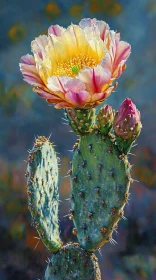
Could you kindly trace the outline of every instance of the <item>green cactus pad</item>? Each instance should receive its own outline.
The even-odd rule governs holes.
[[[122,156],[115,143],[113,135],[102,136],[96,129],[93,132],[80,138],[80,140],[76,150],[75,150],[72,162],[71,178],[72,184],[72,194],[71,198],[73,219],[77,234],[78,239],[83,248],[90,251],[94,251],[109,241],[113,243],[112,234],[116,229],[117,223],[122,216],[124,219],[123,208],[128,199],[129,193],[129,188],[131,179],[130,174],[130,166],[126,156]]]
[[[53,252],[57,252],[61,246],[61,241],[59,236],[58,213],[59,196],[58,191],[58,160],[52,144],[51,144],[47,138],[42,136],[37,139],[31,152],[28,158],[28,165],[26,174],[27,178],[28,207],[31,213],[32,217],[32,223],[36,228],[38,232],[40,237],[45,245],[49,250]]]
[[[91,130],[94,125],[95,121],[95,110],[94,108],[90,109],[84,109],[76,108],[74,109],[67,109],[65,114],[71,127],[76,133],[78,135],[82,135],[86,134]]]
[[[100,280],[101,276],[96,256],[93,254],[88,253],[81,248],[78,244],[74,244],[70,243],[72,244],[67,244],[66,246],[62,247],[60,251],[53,255],[52,259],[49,263],[45,273],[45,280],[70,280],[74,279],[81,280]]]

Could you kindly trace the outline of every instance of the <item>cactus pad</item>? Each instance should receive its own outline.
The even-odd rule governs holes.
[[[81,280],[100,280],[101,278],[100,272],[96,256],[93,254],[88,253],[81,248],[78,244],[74,244],[70,243],[63,247],[60,251],[53,255],[52,259],[49,263],[45,273],[45,280],[70,280],[74,279]]]
[[[48,139],[42,136],[37,139],[31,152],[28,158],[28,166],[26,175],[27,177],[27,184],[28,204],[32,217],[32,223],[36,228],[38,232],[40,237],[47,248],[53,252],[58,251],[61,246],[61,241],[59,236],[58,213],[59,196],[58,191],[58,162],[53,146]]]
[[[72,197],[71,195],[73,221],[76,229],[78,239],[83,248],[90,251],[94,251],[109,241],[113,243],[112,235],[113,231],[116,230],[117,223],[122,216],[123,218],[123,208],[128,199],[129,193],[129,188],[131,179],[129,171],[131,170],[126,156],[122,156],[116,145],[112,135],[102,136],[96,129],[93,132],[81,137],[73,156],[71,176],[72,186]]]

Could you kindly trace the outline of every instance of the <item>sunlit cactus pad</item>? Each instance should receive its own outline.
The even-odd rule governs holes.
[[[37,139],[32,150],[30,152],[28,159],[28,166],[26,175],[27,177],[27,184],[28,204],[32,217],[32,224],[37,230],[41,239],[48,249],[55,252],[61,247],[61,243],[59,235],[58,214],[59,195],[58,192],[58,160],[52,144],[50,143],[48,139],[42,136]]]
[[[96,256],[93,254],[87,252],[81,248],[78,244],[72,243],[63,247],[60,251],[53,255],[51,260],[49,263],[45,273],[45,280],[70,280],[74,279],[81,280],[101,280],[101,276]]]
[[[77,236],[80,243],[84,248],[90,251],[95,251],[107,241],[115,242],[112,238],[112,232],[116,230],[118,220],[123,216],[123,208],[128,199],[130,182],[130,165],[126,156],[123,157],[115,144],[113,135],[102,136],[97,129],[91,133],[81,137],[80,141],[74,153],[72,164],[71,178],[72,184],[72,211],[73,219],[77,232]]]

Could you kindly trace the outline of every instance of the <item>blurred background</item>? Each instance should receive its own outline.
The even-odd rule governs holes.
[[[119,224],[119,235],[113,237],[119,244],[115,246],[108,244],[103,247],[100,254],[96,254],[99,259],[103,280],[138,280],[145,279],[152,280],[156,279],[156,248],[155,241],[156,237],[155,210],[156,186],[156,163],[155,159],[156,151],[155,117],[156,105],[154,86],[154,74],[156,57],[154,41],[156,6],[155,0],[74,0],[58,0],[52,1],[42,0],[0,0],[0,128],[1,134],[0,153],[0,280],[25,280],[43,279],[46,266],[45,260],[51,255],[40,242],[37,246],[37,239],[33,238],[38,235],[31,226],[27,203],[25,175],[27,152],[32,146],[36,135],[44,135],[48,137],[52,132],[51,139],[57,145],[56,149],[60,154],[61,161],[60,180],[60,209],[59,213],[61,221],[60,227],[62,238],[65,242],[75,240],[71,234],[73,225],[67,216],[70,206],[66,200],[70,193],[70,184],[68,178],[63,178],[67,173],[71,156],[69,152],[76,139],[75,133],[69,133],[70,128],[62,124],[63,110],[56,110],[32,92],[31,86],[24,83],[18,66],[21,56],[30,52],[30,44],[33,39],[41,34],[46,34],[48,27],[52,24],[58,24],[66,27],[72,22],[77,24],[82,17],[94,17],[106,21],[111,28],[121,33],[121,38],[132,45],[132,53],[127,64],[127,69],[119,80],[119,86],[107,101],[111,105],[116,109],[126,97],[130,97],[141,112],[143,129],[137,145],[132,151],[136,156],[131,156],[130,161],[134,164],[132,177],[139,181],[132,184],[129,204],[125,208],[125,214],[127,220],[121,220]]]

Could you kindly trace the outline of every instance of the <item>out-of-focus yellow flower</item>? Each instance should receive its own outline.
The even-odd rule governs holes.
[[[130,54],[130,45],[124,41],[120,41],[120,34],[110,30],[109,26],[103,21],[99,21],[95,19],[82,19],[78,25],[71,25],[66,29],[57,25],[49,27],[48,36],[42,35],[35,39],[32,43],[32,51],[35,56],[29,55],[23,56],[21,59],[20,68],[26,82],[34,86],[34,91],[51,103],[55,104],[55,108],[73,108],[77,107],[84,108],[89,108],[98,105],[109,96],[116,87],[117,83],[113,84],[114,80],[120,76],[125,68],[125,64],[127,59]]]

